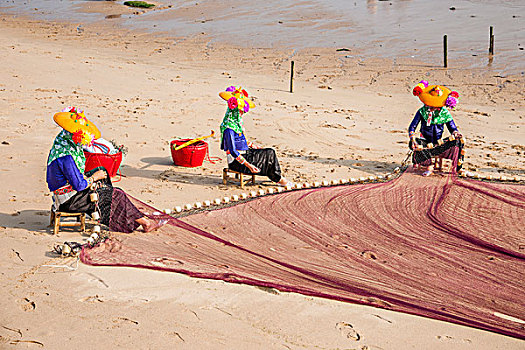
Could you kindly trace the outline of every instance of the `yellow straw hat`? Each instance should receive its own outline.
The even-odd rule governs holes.
[[[74,134],[74,141],[78,143],[89,144],[95,139],[100,138],[101,134],[95,124],[87,119],[82,111],[74,107],[69,107],[60,112],[56,113],[53,118],[56,123],[65,130]]]
[[[230,86],[224,91],[219,93],[219,96],[228,102],[228,108],[233,109],[238,108],[239,110],[244,112],[248,112],[250,108],[255,108],[255,103],[248,98],[248,93],[241,87]]]
[[[456,91],[452,91],[445,86],[437,85],[429,85],[428,82],[423,80],[413,89],[413,95],[418,96],[421,102],[428,106],[437,108],[446,106],[452,108],[456,106],[459,95]]]

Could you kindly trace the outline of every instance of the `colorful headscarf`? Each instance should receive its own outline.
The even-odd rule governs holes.
[[[83,150],[82,146],[78,144],[73,141],[73,134],[63,129],[56,137],[53,144],[48,157],[48,165],[56,159],[69,155],[71,155],[80,172],[80,173],[84,173],[85,167],[85,163],[86,159]]]
[[[425,105],[419,109],[419,112],[425,121],[427,125],[436,124],[444,124],[454,119],[451,114],[446,107],[441,107],[440,109],[430,113],[430,107]]]
[[[221,136],[221,144],[222,142],[222,138],[225,130],[228,128],[232,129],[235,132],[239,134],[243,133],[244,129],[243,123],[242,116],[238,108],[228,108],[222,122],[220,126]]]

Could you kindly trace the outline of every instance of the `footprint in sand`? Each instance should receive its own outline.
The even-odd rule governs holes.
[[[468,343],[469,345],[473,341],[467,338],[459,339],[446,335],[439,335],[435,337],[440,341],[444,342],[461,343]]]
[[[92,303],[99,302],[103,302],[105,301],[98,296],[99,295],[95,295],[93,296],[89,296],[79,299],[80,302],[87,302]]]
[[[21,307],[23,311],[33,311],[36,307],[36,306],[35,302],[27,298],[22,298],[24,299],[19,300],[20,307]]]
[[[336,324],[336,329],[340,331],[342,336],[346,338],[358,341],[360,340],[360,336],[351,324],[343,322],[339,322],[337,323]]]
[[[116,325],[113,328],[119,327],[120,325],[127,324],[132,324],[137,325],[140,323],[137,321],[133,320],[126,317],[118,317],[113,319],[113,323]]]

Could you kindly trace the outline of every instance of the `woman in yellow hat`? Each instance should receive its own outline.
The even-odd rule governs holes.
[[[53,210],[64,212],[84,212],[91,215],[95,212],[99,213],[101,223],[109,227],[112,231],[125,232],[129,233],[141,226],[146,233],[161,226],[165,222],[158,222],[147,217],[136,208],[121,189],[113,187],[105,169],[97,167],[84,176],[85,158],[82,146],[91,144],[93,140],[100,137],[100,132],[96,126],[86,118],[83,112],[73,107],[69,107],[60,112],[55,114],[53,120],[64,129],[57,136],[50,151],[47,163],[47,182],[49,190],[53,193]],[[98,204],[90,200],[90,195],[94,192],[98,193]],[[93,191],[92,187],[97,187]]]
[[[220,93],[219,96],[228,102],[228,107],[224,118],[220,126],[221,134],[221,149],[225,151],[227,155],[228,168],[246,174],[255,174],[267,176],[271,180],[280,185],[284,186],[291,182],[281,175],[281,171],[275,150],[271,148],[260,149],[251,143],[247,143],[244,133],[244,128],[242,118],[250,109],[255,107],[255,104],[249,99],[246,91],[240,87],[230,86],[225,91]]]
[[[413,158],[415,164],[426,166],[426,170],[422,176],[430,176],[433,172],[433,167],[431,157],[439,154],[441,158],[453,159],[459,156],[454,153],[454,147],[458,146],[460,152],[462,146],[459,141],[443,143],[441,140],[445,125],[451,134],[459,138],[460,134],[449,110],[455,108],[459,94],[443,86],[437,85],[429,85],[427,81],[422,80],[413,90],[413,95],[418,97],[425,104],[417,112],[408,129],[410,141],[409,145],[412,149],[417,150],[419,146],[423,148],[430,144],[435,145],[441,145],[430,152],[431,151],[415,151]],[[420,123],[420,137],[416,138],[416,128]]]

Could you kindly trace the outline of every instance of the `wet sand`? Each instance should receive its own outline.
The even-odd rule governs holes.
[[[0,8],[12,14],[28,15],[36,19],[55,20],[75,23],[79,26],[111,22],[124,32],[130,29],[182,39],[205,36],[209,41],[249,48],[267,48],[301,50],[307,48],[345,48],[350,49],[346,56],[352,57],[411,58],[433,65],[443,65],[443,35],[448,37],[448,58],[450,66],[487,69],[500,74],[524,73],[525,69],[523,63],[525,44],[525,4],[519,0],[488,0],[424,1],[420,0],[386,1],[373,0],[361,1],[330,0],[290,1],[271,0],[251,3],[240,1],[217,2],[213,1],[151,1],[158,6],[148,9],[140,9],[124,6],[122,1],[94,1],[76,0],[65,2],[51,2],[43,0],[33,0],[29,2],[0,3]],[[490,26],[494,27],[495,43],[495,55],[489,59],[488,51]]]

